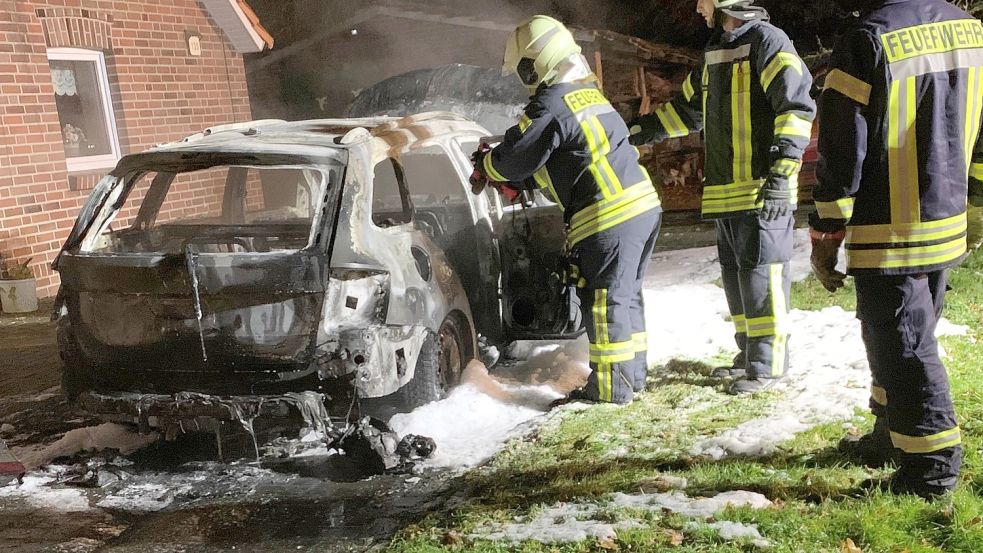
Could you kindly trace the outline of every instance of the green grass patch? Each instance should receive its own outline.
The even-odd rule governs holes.
[[[707,377],[712,367],[730,362],[725,358],[672,362],[661,374],[661,380],[629,407],[595,406],[585,410],[566,412],[548,421],[533,436],[509,444],[487,467],[467,474],[460,480],[461,503],[446,513],[437,514],[403,531],[392,544],[390,550],[413,553],[448,551],[507,552],[667,551],[686,552],[744,552],[757,550],[749,541],[726,542],[710,529],[684,516],[602,507],[604,521],[638,520],[643,527],[620,531],[614,543],[588,541],[561,545],[491,543],[468,536],[485,524],[502,524],[535,514],[559,502],[596,502],[613,492],[656,492],[650,484],[667,475],[688,480],[687,495],[698,496],[733,490],[758,491],[776,503],[774,509],[729,509],[717,519],[756,525],[774,552],[844,552],[849,539],[865,553],[983,552],[983,372],[979,369],[983,352],[983,256],[975,255],[953,273],[945,316],[955,323],[970,326],[969,336],[943,338],[942,345],[963,432],[965,457],[961,485],[954,495],[934,502],[860,489],[865,479],[886,477],[892,469],[871,470],[845,462],[835,448],[844,431],[842,422],[820,425],[783,444],[774,454],[761,458],[732,458],[716,461],[694,458],[687,453],[695,442],[767,413],[779,396],[768,394],[739,399],[722,394],[719,383]],[[793,288],[793,307],[812,310],[835,306],[855,310],[853,287],[830,295],[811,277]],[[857,413],[860,426],[869,427],[870,415]]]

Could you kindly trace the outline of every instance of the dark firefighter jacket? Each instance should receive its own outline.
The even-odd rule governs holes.
[[[811,226],[826,232],[847,228],[847,269],[853,274],[917,274],[951,267],[966,255],[968,176],[983,180],[983,149],[979,140],[983,103],[983,24],[943,0],[889,0],[864,17],[858,27],[847,32],[836,46],[821,102],[822,130],[820,141],[819,183],[814,193],[818,211]]]
[[[686,136],[700,130],[704,130],[706,153],[702,210],[705,218],[723,218],[760,209],[758,197],[761,186],[772,173],[788,178],[793,200],[797,198],[798,176],[804,151],[810,142],[816,103],[810,97],[812,77],[787,36],[780,30],[766,21],[752,21],[731,32],[719,32],[708,46],[695,69],[685,80],[681,94],[649,115],[636,120],[642,129],[633,141],[641,143]]]
[[[641,214],[661,208],[659,196],[646,170],[640,165],[637,150],[629,144],[627,125],[598,89],[593,84],[559,84],[539,88],[516,126],[508,130],[502,143],[484,158],[483,171],[494,180],[512,182],[528,189],[539,187],[563,209],[568,229],[568,245],[572,247],[587,237],[612,228]]]

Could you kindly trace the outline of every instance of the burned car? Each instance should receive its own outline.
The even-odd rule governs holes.
[[[385,401],[407,409],[438,399],[459,381],[464,365],[478,354],[478,335],[500,344],[519,338],[564,338],[579,333],[578,307],[555,276],[565,236],[560,211],[540,200],[505,207],[492,191],[476,196],[469,191],[470,155],[488,131],[467,119],[443,112],[410,117],[302,121],[263,121],[215,127],[182,140],[125,157],[93,190],[55,263],[62,282],[56,306],[65,393],[89,411],[110,419],[170,430],[214,430],[216,425],[270,418],[313,421]]]

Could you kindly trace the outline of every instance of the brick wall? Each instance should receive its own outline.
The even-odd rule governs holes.
[[[0,253],[15,262],[32,258],[41,297],[55,294],[58,278],[49,268],[88,193],[100,174],[68,174],[46,51],[48,46],[94,49],[104,52],[122,154],[141,151],[154,144],[177,139],[215,124],[251,120],[242,57],[236,53],[197,0],[62,0],[36,1],[0,0],[0,130]],[[187,183],[188,204],[202,209],[215,194],[202,194],[201,202],[195,202],[197,186],[211,188],[215,184],[204,180]],[[202,55],[194,58],[187,53],[186,31],[201,34]]]

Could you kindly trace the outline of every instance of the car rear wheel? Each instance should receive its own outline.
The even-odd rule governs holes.
[[[455,317],[451,316],[444,321],[436,334],[428,337],[420,351],[413,378],[398,391],[401,406],[409,410],[446,397],[452,387],[458,384],[466,364],[465,346],[462,329]]]

